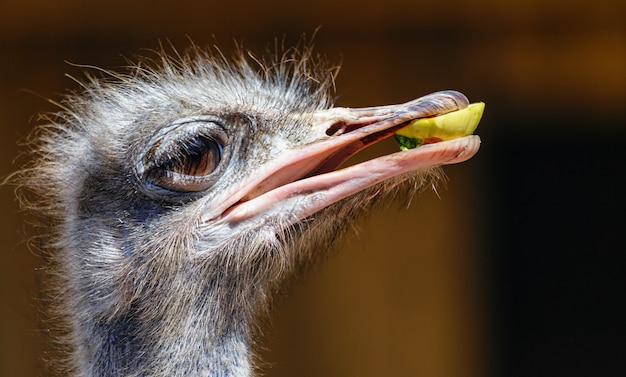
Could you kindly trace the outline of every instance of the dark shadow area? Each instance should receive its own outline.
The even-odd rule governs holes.
[[[507,140],[488,147],[491,185],[483,199],[489,205],[493,229],[488,233],[492,239],[491,258],[495,340],[496,375],[519,376],[591,375],[620,376],[626,374],[626,324],[623,320],[626,316],[626,244],[622,232],[626,224],[626,184],[621,166],[626,161],[622,142],[624,132],[613,132],[600,136],[575,132],[571,135],[522,140]],[[565,122],[576,128],[578,120],[565,118]],[[581,130],[591,123],[578,124]]]

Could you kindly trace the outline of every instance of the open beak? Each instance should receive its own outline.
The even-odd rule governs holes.
[[[277,156],[270,164],[260,169],[238,188],[217,210],[218,215],[212,219],[235,226],[254,220],[281,217],[283,226],[293,224],[338,201],[388,179],[407,173],[439,165],[459,163],[471,158],[480,148],[480,137],[472,135],[428,145],[379,157],[348,167],[337,170],[346,159],[368,146],[393,135],[396,131],[415,119],[436,116],[466,108],[469,102],[463,94],[453,91],[445,91],[431,94],[403,104],[359,109],[333,108],[306,115],[311,123],[311,142],[296,149],[289,149]]]

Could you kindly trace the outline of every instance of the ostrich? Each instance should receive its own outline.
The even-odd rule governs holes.
[[[241,50],[232,57],[194,47],[173,57],[160,50],[156,59],[142,58],[125,73],[86,74],[80,93],[73,93],[57,104],[62,110],[49,117],[50,124],[36,128],[32,142],[33,163],[17,174],[22,205],[39,212],[45,220],[47,237],[42,246],[51,261],[49,298],[54,302],[51,315],[62,322],[59,340],[66,356],[56,361],[69,376],[252,376],[256,371],[255,340],[273,299],[298,274],[328,252],[355,219],[367,213],[376,203],[396,197],[407,199],[438,177],[437,166],[465,161],[478,152],[479,136],[469,136],[375,158],[350,167],[341,166],[346,159],[368,146],[390,136],[409,121],[454,111],[469,106],[466,97],[455,91],[438,92],[403,104],[355,109],[332,106],[335,71],[305,45],[258,59]]]

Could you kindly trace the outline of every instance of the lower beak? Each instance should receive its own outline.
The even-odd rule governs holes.
[[[480,148],[480,137],[472,135],[428,145],[375,158],[346,168],[338,169],[345,160],[369,145],[391,136],[399,129],[416,119],[441,115],[466,108],[469,102],[465,96],[455,90],[436,93],[399,105],[355,109],[343,108],[333,108],[306,115],[311,121],[311,142],[278,156],[267,169],[263,169],[242,186],[237,194],[231,196],[231,203],[225,202],[219,220],[234,226],[251,221],[278,216],[283,217],[281,226],[289,226],[343,199],[379,183],[411,172],[415,172],[435,166],[462,162],[472,157]]]

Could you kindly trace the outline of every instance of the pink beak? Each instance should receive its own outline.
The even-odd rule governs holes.
[[[415,119],[439,115],[465,108],[470,104],[463,94],[453,91],[446,91],[431,94],[403,104],[359,109],[333,108],[306,115],[311,121],[311,142],[302,147],[286,150],[240,185],[236,195],[232,195],[222,204],[208,221],[219,221],[234,226],[265,217],[288,216],[282,221],[283,225],[290,225],[307,217],[340,200],[381,182],[400,175],[439,165],[460,163],[467,160],[476,154],[480,146],[480,137],[473,135],[449,141],[425,145],[408,151],[401,151],[337,170],[346,159],[368,146],[393,135],[395,131]]]

